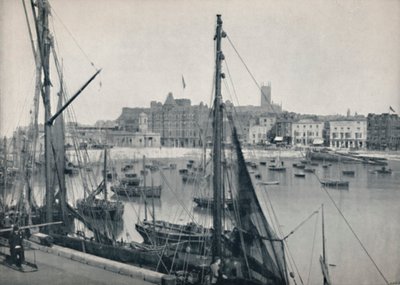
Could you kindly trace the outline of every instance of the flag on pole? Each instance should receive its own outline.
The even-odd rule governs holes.
[[[186,86],[186,85],[183,75],[182,76],[182,84],[184,90]]]
[[[395,110],[390,106],[389,107],[390,111],[394,112],[395,114]]]

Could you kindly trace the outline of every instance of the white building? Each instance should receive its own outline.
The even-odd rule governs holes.
[[[139,114],[139,132],[133,132],[117,130],[114,130],[107,133],[108,141],[113,145],[123,147],[160,147],[161,138],[160,134],[151,132],[148,131],[148,116],[144,113]]]
[[[304,145],[304,146],[308,145],[321,144],[323,141],[323,133],[324,123],[311,120],[307,119],[308,120],[301,120],[297,122],[292,122],[292,139],[293,145]]]
[[[249,138],[248,142],[251,144],[265,144],[267,141],[267,135],[268,127],[264,126],[256,125],[249,127]]]
[[[366,120],[342,120],[340,121],[329,121],[329,137],[330,147],[339,148],[366,148],[367,130],[367,124]]]

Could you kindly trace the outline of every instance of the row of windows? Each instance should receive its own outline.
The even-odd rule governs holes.
[[[352,138],[352,133],[348,132],[344,133],[343,132],[339,133],[333,132],[332,134],[332,138],[335,139],[339,138],[341,139],[346,138],[344,139],[348,139]],[[362,138],[362,133],[355,132],[357,133],[354,133],[355,138],[359,139]]]
[[[319,128],[319,124],[314,125],[316,126],[316,128]],[[297,126],[296,124],[297,128],[300,128],[300,125],[297,124]],[[313,126],[313,125],[309,125],[309,128],[312,128]],[[306,128],[306,125],[303,125],[303,128]]]
[[[310,136],[314,136],[318,137],[319,136],[319,132],[315,132],[315,133],[311,131],[304,132],[300,132],[296,131],[294,132],[294,136],[304,136],[302,137]]]

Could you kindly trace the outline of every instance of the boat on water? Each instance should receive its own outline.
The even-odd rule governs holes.
[[[175,262],[165,253],[165,246],[155,246],[116,240],[117,233],[105,233],[105,223],[109,222],[114,225],[121,224],[120,218],[122,214],[123,205],[118,201],[109,200],[107,196],[107,171],[103,171],[103,182],[94,191],[90,191],[90,186],[94,185],[95,179],[89,180],[89,175],[94,175],[93,172],[82,171],[79,179],[75,178],[77,183],[70,187],[82,187],[80,192],[90,196],[76,202],[79,209],[68,203],[67,194],[72,195],[71,189],[66,187],[64,171],[65,165],[65,131],[62,118],[68,112],[62,113],[84,90],[96,77],[102,69],[97,69],[92,77],[69,99],[62,105],[60,98],[69,97],[64,86],[61,66],[58,61],[54,47],[57,39],[50,34],[49,19],[51,7],[46,0],[37,0],[32,7],[32,14],[30,18],[25,9],[27,21],[35,21],[33,27],[41,27],[36,31],[37,41],[32,40],[32,46],[36,55],[35,59],[37,76],[36,81],[35,100],[40,103],[39,96],[42,95],[45,112],[44,129],[44,171],[36,174],[45,176],[45,194],[44,205],[37,208],[38,220],[44,221],[45,228],[40,229],[53,239],[55,244],[65,246],[109,259],[135,264],[141,266],[165,273],[170,272],[171,265]],[[50,81],[50,62],[52,54],[60,82],[59,101],[56,113],[52,116],[50,107],[51,97],[50,91],[56,79]],[[33,218],[34,204],[34,196],[30,194],[20,196],[27,200],[21,206],[29,203],[30,207],[26,207],[28,216]],[[82,155],[82,148],[76,147],[74,149],[79,168],[85,167],[87,156]],[[36,133],[35,137],[30,138],[29,143],[34,145],[38,138],[38,122],[32,133]],[[75,146],[79,146],[78,136],[71,135]],[[29,177],[24,177],[29,189],[31,189]],[[24,221],[20,220],[18,225],[23,226],[31,221]],[[77,229],[77,225],[90,235],[87,236]],[[71,217],[80,222],[75,224],[68,219]],[[39,167],[35,162],[35,156],[32,154],[32,164]],[[105,199],[100,199],[99,194],[103,194]],[[43,56],[43,60],[39,60],[39,55]],[[38,110],[32,112],[37,116]],[[25,167],[29,163],[22,163]],[[17,214],[22,218],[22,213]],[[101,147],[106,151],[107,147]]]
[[[78,199],[76,204],[78,212],[85,216],[97,219],[102,219],[121,220],[124,210],[124,205],[119,201],[108,200],[107,177],[106,178],[107,161],[107,148],[104,148],[104,164],[103,179],[102,183],[98,186],[96,190],[90,193],[88,197],[82,199]],[[100,193],[104,193],[104,199],[96,198]]]
[[[342,174],[345,176],[355,176],[355,171],[353,170],[342,170]]]
[[[306,174],[305,176],[305,173],[295,173],[294,176],[297,177],[301,178],[305,178]]]
[[[189,246],[191,250],[191,253],[203,254],[205,250],[209,249],[212,237],[212,230],[204,227],[196,223],[192,222],[185,224],[177,224],[161,220],[145,221],[135,224],[135,227],[138,232],[143,238],[146,244],[160,245],[164,246],[169,244],[175,246],[179,244],[179,251],[184,251]]]
[[[286,167],[282,166],[270,165],[268,168],[268,170],[273,171],[283,172],[286,171]]]
[[[294,162],[293,167],[300,169],[305,169],[306,165],[304,164],[295,163]]]
[[[381,174],[391,174],[392,172],[393,171],[389,168],[384,167],[386,166],[382,166],[382,168],[378,169],[375,170],[376,173]]]
[[[341,189],[348,189],[349,187],[349,181],[337,180],[321,180],[321,185],[325,186],[325,187]]]
[[[304,170],[303,171],[307,173],[315,173],[315,169],[311,168],[304,168]]]
[[[275,180],[273,181],[261,181],[256,184],[265,185],[279,185],[280,183],[279,181]]]
[[[196,203],[197,207],[202,208],[206,208],[213,209],[214,205],[214,199],[211,197],[193,197],[193,202]],[[222,204],[225,209],[232,210],[234,209],[234,201],[232,198],[228,198],[224,200],[223,204]]]
[[[146,179],[147,173],[145,169],[146,166],[145,161],[145,157],[143,157],[143,179],[137,175],[133,173],[126,177],[123,178],[118,185],[111,186],[111,190],[118,196],[135,197],[147,197],[160,198],[162,191],[162,185],[153,186],[155,185],[146,185]]]

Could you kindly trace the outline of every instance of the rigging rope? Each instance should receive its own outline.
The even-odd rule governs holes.
[[[310,281],[310,277],[312,269],[313,254],[314,250],[316,234],[317,232],[317,228],[318,218],[319,216],[317,215],[316,217],[314,229],[314,233],[313,237],[312,248],[310,258],[310,262],[308,275],[307,280],[307,285],[308,285]]]
[[[99,70],[98,69],[95,65],[91,60],[87,54],[79,44],[77,40],[75,38],[72,33],[63,22],[59,16],[58,15],[53,6],[49,3],[48,3],[50,7],[52,12],[54,12],[54,13],[59,20],[62,25],[71,37],[72,38],[74,42],[77,46],[88,61],[95,70]]]
[[[387,285],[388,284],[390,283],[388,281],[366,248],[348,221],[335,202],[331,196],[328,192],[324,186],[323,188],[324,190],[336,208],[350,230],[357,240],[360,245],[371,261]],[[261,90],[261,88],[242,57],[239,53],[237,49],[231,40],[229,36],[227,36],[227,38],[232,47],[243,64],[251,77],[256,86]],[[278,115],[274,108],[271,108],[273,112],[277,115]],[[313,174],[318,178],[319,182],[320,180],[316,173]]]
[[[339,208],[334,200],[327,190],[324,186],[322,188],[328,196],[331,201],[339,213],[354,236],[360,245],[363,250],[366,254],[380,275],[387,285],[389,283],[387,279],[370,254],[353,228],[347,219]],[[315,174],[315,175],[319,181],[319,177]]]

